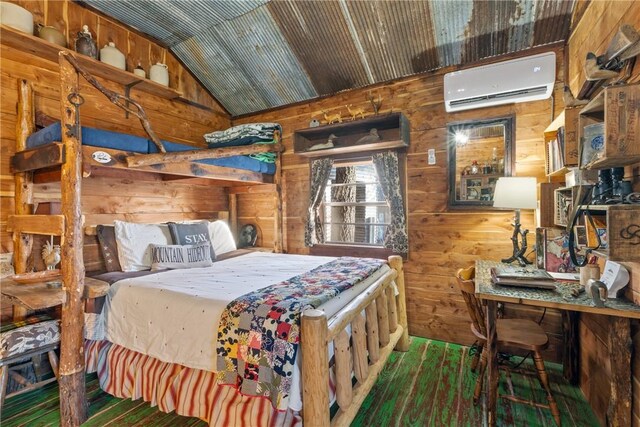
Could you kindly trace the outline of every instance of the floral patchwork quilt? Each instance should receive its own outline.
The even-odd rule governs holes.
[[[300,337],[300,316],[305,309],[317,307],[366,278],[385,263],[380,259],[341,257],[302,274],[277,284],[266,287],[242,296],[229,303],[221,316],[217,340],[217,368],[219,375],[219,383],[236,387],[242,394],[267,397],[277,410],[286,410]]]

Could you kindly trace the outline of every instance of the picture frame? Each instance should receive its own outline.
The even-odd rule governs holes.
[[[587,237],[587,233],[586,226],[582,225],[578,225],[574,227],[575,239],[577,245],[581,247],[583,247],[587,246],[588,241]]]
[[[548,232],[545,241],[545,270],[551,272],[572,273],[577,271],[576,267],[571,260],[569,252],[569,233],[563,230],[558,236],[552,236]]]

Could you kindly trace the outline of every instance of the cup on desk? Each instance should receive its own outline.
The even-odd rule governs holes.
[[[600,268],[597,264],[588,264],[580,268],[580,284],[586,288],[590,279],[599,280],[601,275]]]

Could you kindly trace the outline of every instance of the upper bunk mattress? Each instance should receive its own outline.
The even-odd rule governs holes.
[[[157,146],[150,140],[142,137],[83,126],[81,130],[83,144],[96,147],[126,151],[146,154],[159,152]],[[265,162],[246,156],[233,156],[225,158],[196,160],[197,163],[233,168],[268,174],[275,174],[275,164]],[[61,125],[59,121],[34,133],[27,138],[27,148],[34,148],[61,140]],[[163,140],[162,142],[167,152],[176,152],[196,149],[197,147]]]

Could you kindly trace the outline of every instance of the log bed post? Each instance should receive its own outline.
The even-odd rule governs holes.
[[[85,370],[83,344],[84,311],[82,298],[84,285],[83,240],[81,205],[82,159],[81,139],[77,106],[80,102],[79,93],[78,73],[61,52],[59,56],[61,87],[61,117],[62,139],[66,152],[66,160],[61,169],[61,192],[62,210],[65,220],[61,252],[61,267],[66,299],[62,307],[61,320],[61,333],[59,377],[60,397],[60,420],[62,426],[78,426],[87,420],[87,403],[85,395]]]
[[[27,149],[26,141],[28,136],[35,131],[35,118],[34,95],[32,87],[26,80],[18,79],[18,106],[16,128],[16,153]],[[33,191],[33,172],[21,172],[15,174],[15,215],[32,215]],[[27,272],[28,258],[32,252],[33,235],[16,231],[13,235],[14,257],[14,267],[16,273],[23,273]],[[27,310],[14,304],[13,312],[14,320],[21,320],[26,316]]]
[[[406,308],[406,301],[405,284],[403,268],[403,261],[401,256],[393,255],[388,258],[389,265],[397,272],[397,276],[395,280],[399,295],[397,298],[397,322],[403,329],[402,335],[396,346],[396,350],[401,351],[408,351],[410,342],[409,340],[408,327]]]
[[[301,323],[301,331],[303,395],[304,406],[303,415],[305,425],[320,426],[329,426],[330,422],[329,402],[329,385],[328,335],[327,318],[322,310],[305,310]]]
[[[391,270],[387,271],[338,312],[328,319],[323,311],[315,309],[304,310],[301,320],[301,340],[303,409],[302,414],[305,425],[328,427],[333,426],[340,427],[350,425],[394,349],[399,350],[402,337],[406,335],[406,317],[404,297],[404,282],[398,283],[398,279],[402,279],[402,257],[389,257]],[[330,420],[329,377],[329,368],[328,345],[333,342],[335,361],[335,381],[336,399],[339,409]],[[392,284],[395,279],[400,294],[396,297]],[[351,340],[346,330],[351,325]],[[352,384],[352,375],[355,375],[356,383]],[[361,314],[366,311],[366,318]]]

